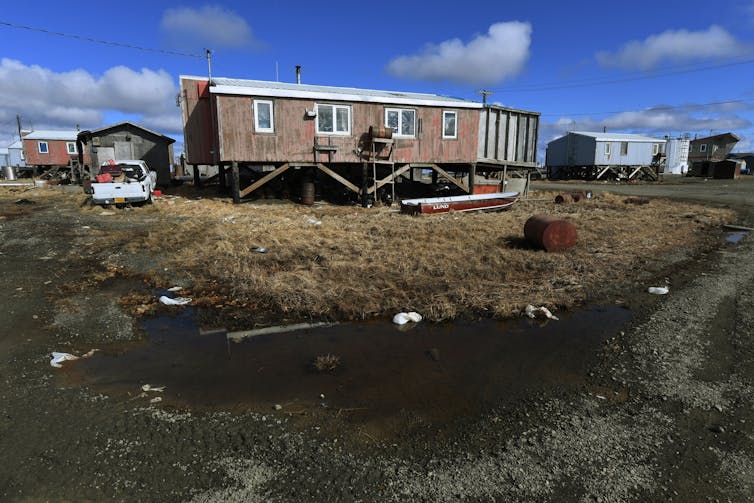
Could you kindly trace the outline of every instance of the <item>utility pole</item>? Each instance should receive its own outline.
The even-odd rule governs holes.
[[[483,89],[482,90],[478,90],[476,91],[477,93],[482,95],[483,97],[483,104],[486,105],[487,103],[487,96],[490,95],[494,94],[493,92]]]
[[[22,131],[21,118],[20,114],[17,114],[16,116],[17,124],[19,139],[22,139],[21,132]]]

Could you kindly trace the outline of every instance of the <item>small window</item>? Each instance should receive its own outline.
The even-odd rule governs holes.
[[[699,152],[706,152],[707,150],[707,144],[702,144],[701,143]]]
[[[607,155],[609,156],[611,152],[611,144],[609,143],[605,143],[605,155]]]
[[[273,101],[254,100],[254,106],[255,132],[271,133],[274,132]]]
[[[659,153],[659,149],[660,145],[655,143],[654,145],[653,143],[652,155],[655,156]]]
[[[77,153],[76,144],[75,142],[67,142],[66,145],[66,149],[68,154],[70,155],[74,155]]]
[[[457,116],[456,112],[452,111],[443,111],[443,138],[446,139],[457,138]]]
[[[628,142],[621,142],[621,155],[624,156],[628,154]]]
[[[392,128],[396,137],[402,137],[411,138],[415,137],[416,129],[416,111],[412,109],[393,109],[387,108],[385,111],[385,126]]]
[[[49,153],[48,143],[45,141],[39,141],[38,144],[38,152],[44,154]]]
[[[317,133],[336,135],[350,135],[351,127],[351,107],[345,105],[315,104],[316,116],[316,129]]]

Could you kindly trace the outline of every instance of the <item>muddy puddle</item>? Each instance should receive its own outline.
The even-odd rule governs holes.
[[[364,422],[385,419],[407,411],[431,421],[444,420],[478,412],[498,404],[550,389],[579,387],[584,381],[589,364],[605,338],[615,335],[630,317],[630,311],[618,306],[588,308],[547,323],[525,319],[500,322],[490,320],[444,324],[420,323],[405,331],[388,322],[353,323],[259,336],[239,342],[230,342],[223,333],[200,335],[192,309],[186,308],[174,317],[161,317],[144,322],[146,341],[132,347],[102,350],[93,357],[68,366],[67,376],[117,398],[136,397],[144,384],[166,387],[164,393],[149,393],[162,398],[161,405],[189,406],[194,410],[207,409],[273,411],[276,403],[282,406],[281,413],[347,412],[347,420]],[[337,355],[341,364],[332,372],[319,372],[311,365],[318,355]]]

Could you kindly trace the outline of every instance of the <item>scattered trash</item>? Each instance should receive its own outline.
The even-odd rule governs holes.
[[[149,384],[146,384],[141,387],[142,391],[147,392],[151,391],[156,392],[162,392],[164,391],[166,387],[164,386],[158,387],[154,387]]]
[[[175,287],[168,288],[167,291],[170,292],[176,292],[182,290],[183,288],[179,286],[173,286]]]
[[[37,203],[28,199],[23,198],[16,201],[15,200],[15,204],[20,205],[33,205]]]
[[[392,318],[393,323],[399,325],[403,325],[409,322],[419,323],[422,319],[422,316],[416,312],[402,312],[397,314]]]
[[[256,253],[267,253],[268,249],[264,247],[254,247],[256,248],[252,248],[252,251]]]
[[[606,400],[606,397],[602,395],[598,395],[600,394],[594,396],[597,396],[595,397],[601,400]]]
[[[325,399],[325,395],[323,394],[318,395],[320,396],[320,399]]]
[[[109,211],[103,211],[98,214],[101,216],[111,216],[116,214],[115,212]]]
[[[162,304],[169,305],[185,305],[191,302],[192,300],[191,298],[181,297],[171,298],[164,295],[159,298],[159,300]]]
[[[656,295],[665,295],[669,293],[669,288],[667,287],[649,287],[648,289],[648,293]]]
[[[153,197],[158,198],[162,197],[162,193],[160,189],[154,189],[152,193],[152,195]]]
[[[278,404],[276,404],[273,406],[274,410],[282,410],[282,405]]]
[[[322,222],[321,221],[311,217],[307,217],[305,221],[310,224],[319,226]]]
[[[76,356],[69,353],[59,352],[52,352],[52,358],[50,361],[50,366],[57,368],[62,368],[62,362],[67,361],[71,361],[90,357],[99,350],[93,349],[88,352],[80,356]]]
[[[162,397],[158,396],[151,399],[150,398],[150,403],[158,403],[162,401]]]
[[[558,317],[552,314],[550,310],[543,306],[537,307],[532,305],[528,305],[525,309],[525,314],[530,318],[543,318],[558,321],[559,319]]]
[[[287,325],[266,327],[244,331],[228,332],[227,334],[227,338],[236,342],[239,342],[245,339],[262,335],[266,335],[291,332],[304,329],[333,326],[338,323],[318,322],[313,323],[303,323]]]

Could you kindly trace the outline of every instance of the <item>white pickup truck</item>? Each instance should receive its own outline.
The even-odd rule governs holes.
[[[140,204],[151,202],[152,194],[156,184],[157,173],[150,170],[143,160],[120,160],[103,167],[95,182],[91,184],[92,203],[100,205],[108,205],[113,204],[117,206],[136,203]]]

